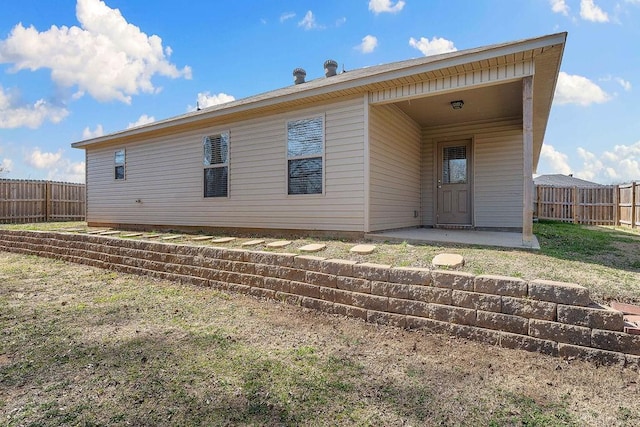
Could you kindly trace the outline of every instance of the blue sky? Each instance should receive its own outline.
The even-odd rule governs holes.
[[[70,148],[72,142],[179,115],[194,108],[245,97],[293,84],[292,69],[302,66],[307,72],[307,80],[322,76],[324,59],[333,58],[345,70],[566,31],[568,38],[538,173],[564,173],[607,184],[640,180],[640,103],[636,98],[640,84],[640,0],[374,0],[274,1],[144,0],[3,0],[0,18],[0,162],[3,178],[46,179],[79,182],[84,180],[84,151]]]

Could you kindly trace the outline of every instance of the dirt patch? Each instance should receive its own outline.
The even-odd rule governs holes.
[[[0,253],[0,326],[3,334],[0,349],[6,363],[0,363],[0,409],[10,425],[74,425],[83,424],[138,425],[579,425],[639,425],[640,400],[631,398],[640,392],[640,373],[633,369],[612,368],[479,344],[423,331],[412,331],[380,326],[276,302],[105,271],[43,259]]]

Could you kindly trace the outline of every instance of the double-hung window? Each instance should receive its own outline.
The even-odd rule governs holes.
[[[288,171],[288,195],[313,194],[323,194],[323,168],[324,146],[324,121],[322,116],[289,121],[287,125],[287,149]]]
[[[125,180],[125,149],[121,149],[114,152],[114,180]]]
[[[228,197],[228,191],[229,153],[229,133],[222,133],[203,137],[203,148],[204,154],[203,158],[204,170],[204,197]]]

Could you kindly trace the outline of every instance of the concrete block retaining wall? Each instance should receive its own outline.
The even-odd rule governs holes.
[[[509,348],[533,351],[560,357],[584,359],[608,365],[615,364],[640,367],[640,336],[623,333],[623,313],[593,303],[586,288],[579,285],[542,280],[526,281],[518,278],[413,268],[405,268],[304,255],[173,244],[68,233],[0,230],[0,250],[52,258],[128,273],[148,275],[154,277],[275,299],[326,312],[360,318],[366,321],[413,329],[424,329]]]

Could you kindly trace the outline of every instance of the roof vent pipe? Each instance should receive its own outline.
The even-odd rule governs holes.
[[[293,70],[294,82],[295,85],[300,84],[305,82],[306,72],[303,68],[297,68]]]
[[[334,60],[329,59],[324,62],[324,65],[325,77],[329,77],[334,76],[338,73],[336,72],[338,65],[338,63]]]

